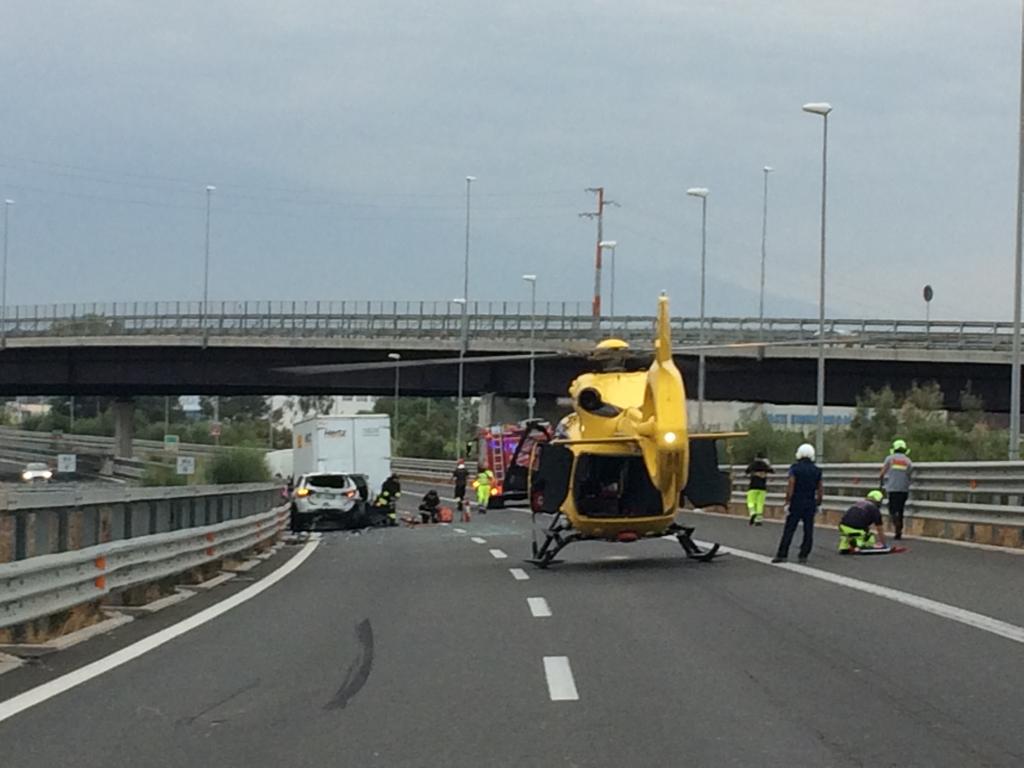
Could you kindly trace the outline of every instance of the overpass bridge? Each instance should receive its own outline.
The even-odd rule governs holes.
[[[139,302],[11,306],[1,329],[0,394],[100,394],[127,397],[145,394],[387,394],[393,391],[393,371],[386,368],[313,375],[285,371],[296,366],[385,361],[388,352],[400,351],[404,367],[422,359],[457,356],[461,345],[462,304],[442,301],[243,301],[231,302]],[[957,408],[959,392],[970,383],[991,410],[1008,410],[1011,323],[833,318],[826,321],[827,405],[850,405],[866,387],[906,388],[914,381],[935,380],[941,385],[949,408]],[[562,396],[568,381],[586,366],[586,356],[596,339],[615,335],[628,340],[640,351],[649,350],[654,316],[604,317],[597,328],[583,302],[540,302],[532,315],[529,302],[478,302],[467,305],[469,356],[527,352],[530,348],[559,355],[537,361],[537,396]],[[815,398],[817,321],[803,318],[766,318],[762,327],[757,318],[707,317],[708,399],[810,404]],[[469,393],[499,392],[511,396],[527,395],[527,366],[514,359],[467,366],[465,384]],[[424,396],[454,395],[458,385],[456,365],[408,367],[402,374],[402,392]],[[692,349],[701,334],[699,318],[675,317],[672,321],[677,360],[688,382],[695,379],[697,353]]]

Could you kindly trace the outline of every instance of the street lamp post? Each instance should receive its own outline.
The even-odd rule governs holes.
[[[465,298],[453,298],[452,302],[462,307],[462,336],[460,346],[458,369],[457,402],[457,424],[455,452],[457,458],[462,455],[464,394],[464,360],[467,347],[466,305],[468,303]]]
[[[610,282],[609,311],[612,328],[615,324],[615,250],[618,242],[613,240],[604,241],[604,240],[599,243],[601,249],[610,251]]]
[[[399,430],[399,407],[400,385],[400,367],[398,363],[401,359],[401,354],[394,352],[388,354],[388,358],[396,363],[395,367],[394,390],[394,434],[397,438]]]
[[[1009,460],[1017,460],[1020,456],[1021,424],[1021,316],[1022,288],[1022,266],[1024,262],[1022,239],[1022,229],[1024,229],[1024,13],[1022,13],[1021,56],[1019,111],[1018,177],[1016,229],[1015,234],[1013,331],[1012,348]]]
[[[535,357],[536,353],[535,344],[536,295],[536,284],[537,276],[533,274],[523,274],[522,279],[530,284],[531,292],[530,338],[529,379],[527,404],[528,408],[528,420],[533,420],[535,411]]]
[[[7,283],[8,252],[9,236],[9,209],[14,205],[14,201],[7,198],[4,202],[4,217],[2,273],[2,279],[0,279],[0,348],[6,348],[6,305]]]
[[[466,208],[465,231],[464,272],[464,290],[461,298],[462,312],[461,337],[459,357],[458,376],[458,402],[456,451],[456,457],[461,456],[463,437],[463,400],[464,378],[464,360],[468,347],[468,315],[471,213],[471,184],[478,179],[473,176],[466,176]]]
[[[208,297],[210,250],[211,212],[211,202],[212,194],[216,187],[209,184],[206,188],[206,209],[205,232],[204,269],[203,292],[203,300],[200,314],[202,331],[203,347],[206,347],[208,340],[208,333],[206,320],[208,311]]]
[[[832,109],[829,103],[807,103],[801,108],[806,112],[823,117],[822,166],[820,244],[818,359],[816,403],[817,411],[815,448],[818,460],[821,461],[824,454],[824,407],[825,385],[825,291],[826,257],[826,228],[828,117]]]
[[[759,335],[763,342],[764,330],[764,315],[766,270],[766,247],[768,204],[768,176],[773,171],[772,167],[766,165],[763,169],[764,177],[761,252],[760,279],[759,312]]]
[[[700,273],[699,337],[698,380],[698,425],[699,429],[704,429],[704,421],[703,410],[705,394],[706,361],[705,348],[705,319],[706,297],[706,244],[707,222],[707,200],[709,193],[708,188],[696,187],[687,190],[688,195],[699,198],[702,204],[701,264]]]

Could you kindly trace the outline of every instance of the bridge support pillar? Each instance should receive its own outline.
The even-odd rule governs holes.
[[[114,429],[114,453],[116,458],[133,458],[134,420],[134,413],[135,405],[134,400],[128,398],[116,400],[113,405]]]
[[[491,393],[486,393],[480,397],[478,415],[478,424],[481,428],[501,424],[518,422],[527,419],[528,410],[526,398],[512,398]],[[536,398],[535,418],[549,421],[553,425],[563,416],[571,410],[571,403],[568,398],[559,398],[551,396],[540,396]]]

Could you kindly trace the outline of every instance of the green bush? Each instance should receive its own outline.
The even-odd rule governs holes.
[[[151,464],[146,467],[142,480],[142,485],[147,486],[177,486],[186,485],[188,481],[188,476],[178,475],[176,471],[176,466],[160,464]]]
[[[214,456],[206,468],[206,481],[213,484],[225,484],[270,481],[270,473],[265,461],[265,452],[255,449],[241,448],[222,452]]]

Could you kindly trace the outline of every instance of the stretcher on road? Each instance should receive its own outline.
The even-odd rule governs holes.
[[[907,551],[907,547],[888,545],[877,545],[873,547],[859,548],[854,548],[842,554],[867,555],[877,555],[903,553]]]

